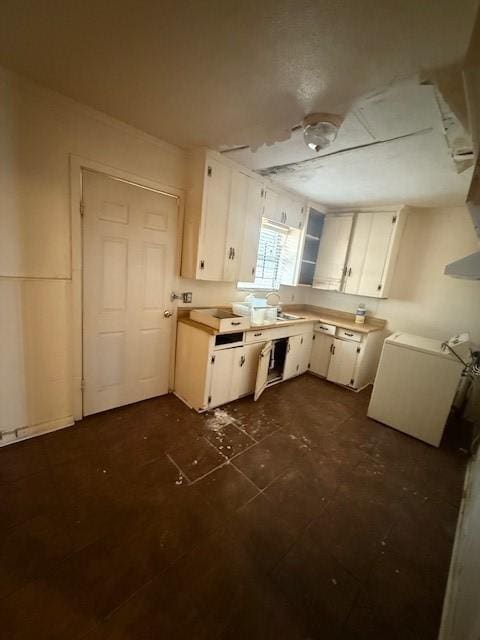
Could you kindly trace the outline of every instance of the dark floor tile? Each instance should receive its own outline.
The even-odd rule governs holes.
[[[0,600],[0,617],[3,637],[14,640],[77,640],[86,634],[93,626],[93,621],[78,601],[73,601],[60,590],[57,584],[47,575],[29,583],[24,587],[6,598]]]
[[[211,428],[206,430],[205,437],[223,456],[229,459],[233,457],[255,444],[255,440],[239,429],[235,425],[231,424],[220,428]]]
[[[46,516],[37,516],[0,534],[0,598],[6,596],[22,587],[28,582],[50,571],[52,565],[70,552],[71,544],[65,529],[59,527]]]
[[[298,528],[292,526],[281,517],[274,507],[263,495],[259,495],[238,511],[235,514],[229,525],[231,531],[259,572],[263,572],[271,570],[287,552],[299,534]]]
[[[248,397],[228,405],[224,408],[238,421],[238,426],[251,437],[257,441],[259,441],[278,430],[280,425],[277,407],[272,407],[272,402],[261,398],[256,403],[252,403],[252,398]]]
[[[422,575],[404,558],[399,557],[392,551],[387,549],[379,554],[373,565],[368,578],[363,586],[356,607],[369,610],[375,625],[382,627],[395,628],[399,630],[398,637],[406,639],[415,638],[426,640],[433,640],[437,638],[443,602],[443,591],[433,591]],[[349,624],[355,624],[355,616]]]
[[[295,459],[299,454],[298,450],[291,439],[284,432],[277,432],[267,437],[263,441],[234,459],[234,465],[242,471],[255,485],[261,489],[265,488],[266,486],[293,464]]]
[[[232,464],[227,464],[209,474],[195,484],[196,488],[208,502],[221,511],[227,513],[232,513],[241,507],[250,500],[258,493],[258,489],[241,473]]]
[[[88,455],[96,450],[96,440],[94,431],[87,426],[82,422],[77,422],[75,425],[44,435],[40,439],[46,457],[50,465],[54,465],[70,463],[77,459]]]
[[[393,504],[383,505],[378,503],[359,501],[338,493],[327,505],[324,511],[312,524],[309,529],[310,535],[315,538],[317,545],[322,545],[326,552],[330,554],[350,573],[360,581],[365,579],[375,557],[384,547],[386,537],[392,525],[396,512]]]
[[[324,510],[329,495],[320,481],[313,476],[305,477],[299,469],[294,468],[289,470],[269,485],[264,494],[276,511],[293,529],[300,531]]]
[[[11,444],[0,448],[0,483],[15,481],[43,470],[47,467],[47,461],[41,443],[42,438],[32,438],[22,442]]]
[[[199,437],[192,441],[173,448],[167,452],[169,457],[175,462],[189,480],[193,481],[203,476],[226,462],[226,457],[221,454],[218,450],[203,438]]]
[[[5,483],[0,485],[1,498],[0,503],[0,531],[46,513],[59,510],[59,503],[55,487],[47,470],[36,474],[27,476],[12,482]]]
[[[342,629],[360,588],[360,583],[345,570],[328,552],[322,542],[317,540],[315,532],[309,528],[294,545],[288,553],[279,563],[272,574],[272,578],[290,603],[294,605],[298,612],[308,624],[310,629],[316,630],[311,638],[335,638]]]

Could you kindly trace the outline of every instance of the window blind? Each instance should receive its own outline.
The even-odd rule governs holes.
[[[288,228],[278,226],[273,223],[264,221],[261,228],[256,266],[256,277],[254,283],[243,283],[239,282],[238,286],[242,286],[250,288],[269,289],[278,289],[280,285],[280,281],[282,270],[282,251],[287,239],[288,233]]]

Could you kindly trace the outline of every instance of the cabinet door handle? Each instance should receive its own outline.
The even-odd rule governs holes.
[[[354,335],[355,334],[346,331],[344,332],[346,336],[353,337]]]
[[[251,271],[252,276],[256,275],[255,274],[255,267],[253,267]]]
[[[235,248],[232,248],[232,259],[235,259]]]
[[[245,357],[243,354],[240,359],[240,367],[242,367],[244,365],[245,361]]]
[[[262,332],[257,332],[259,333],[254,333],[254,336],[257,337],[261,336],[262,334]]]
[[[287,345],[287,353],[290,352],[291,347],[290,340]]]
[[[205,262],[206,261],[202,260],[200,262],[200,269],[203,270],[205,266]]]
[[[232,326],[238,326],[242,323],[240,321],[234,322],[233,320],[231,323]]]
[[[348,274],[347,272],[348,277],[350,277],[352,273],[352,269],[351,266],[348,270]]]
[[[333,343],[332,343],[330,347],[330,353],[333,355],[335,352],[335,347]]]

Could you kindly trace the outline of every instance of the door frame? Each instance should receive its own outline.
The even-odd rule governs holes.
[[[70,204],[71,250],[72,311],[72,332],[71,336],[72,350],[72,394],[73,416],[74,420],[79,420],[83,418],[83,391],[82,387],[83,373],[83,228],[81,211],[83,188],[83,170],[101,174],[107,177],[127,183],[137,187],[152,190],[177,200],[177,220],[174,281],[174,287],[177,288],[180,271],[184,213],[185,194],[184,190],[107,165],[103,163],[70,154]],[[175,328],[172,332],[172,339],[169,368],[169,390],[173,389],[174,363],[176,340],[177,306],[174,302],[174,313],[171,320],[175,323]]]

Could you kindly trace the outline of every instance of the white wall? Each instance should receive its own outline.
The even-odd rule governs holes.
[[[381,300],[311,289],[307,290],[306,303],[353,312],[359,303],[364,301],[370,314],[386,319],[390,330],[408,332],[439,339],[443,339],[460,332],[468,331],[476,344],[480,344],[480,282],[455,279],[444,275],[443,270],[447,263],[478,250],[478,246],[472,222],[466,207],[443,209],[410,209],[402,241],[389,299]]]
[[[465,497],[462,506],[457,528],[450,569],[449,579],[445,596],[444,607],[439,640],[477,640],[480,636],[480,456],[477,452],[476,457],[471,461],[467,474]]]

